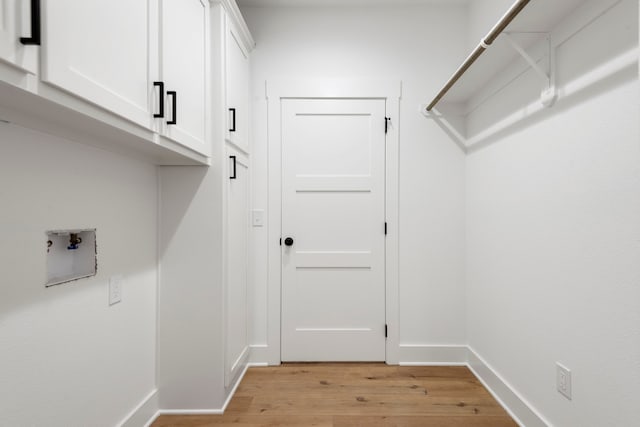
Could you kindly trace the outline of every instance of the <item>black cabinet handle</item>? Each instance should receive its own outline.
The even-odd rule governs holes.
[[[41,45],[41,25],[40,0],[31,0],[31,14],[30,18],[31,26],[31,37],[20,37],[20,42],[24,45]]]
[[[236,109],[234,108],[229,108],[229,112],[230,112],[232,116],[231,122],[231,126],[229,130],[229,132],[236,132]]]
[[[288,238],[285,238],[284,242],[286,246],[292,246],[294,243],[294,239],[290,237],[286,237]]]
[[[169,125],[176,125],[177,123],[177,95],[176,91],[167,91],[167,97],[171,96],[172,98],[172,105],[173,113],[172,120],[165,122]]]
[[[237,160],[235,155],[228,156],[233,160],[232,176],[230,176],[230,179],[237,179],[237,170],[236,168],[237,164]]]
[[[154,113],[153,117],[156,118],[164,118],[164,82],[162,81],[156,81],[153,83],[154,87],[159,87],[159,111],[158,113]]]

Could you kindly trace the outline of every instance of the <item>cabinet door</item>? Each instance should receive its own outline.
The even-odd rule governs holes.
[[[206,72],[206,59],[208,55],[206,51],[206,35],[207,3],[200,0],[163,0],[161,11],[161,74],[167,90],[176,93],[167,95],[165,103],[166,115],[163,132],[168,138],[203,154],[210,154],[205,142],[206,102],[207,97]],[[167,124],[173,120],[176,124]]]
[[[226,35],[226,101],[228,110],[227,133],[227,139],[235,145],[248,153],[249,147],[248,133],[249,125],[249,58],[248,53],[241,41],[234,26],[228,20]]]
[[[247,288],[249,212],[249,171],[247,159],[238,152],[229,150],[229,175],[226,200],[227,216],[227,257],[226,316],[226,331],[225,380],[228,385],[244,366],[248,353],[248,331]]]
[[[29,0],[0,0],[0,60],[12,65],[18,69],[35,75],[37,71],[37,61],[38,47],[30,45],[25,45],[20,42],[20,37],[31,37],[32,33],[30,18],[31,13]]]
[[[57,0],[43,2],[42,79],[47,82],[145,127],[151,127],[150,98],[153,83],[149,81],[149,1],[111,0]]]

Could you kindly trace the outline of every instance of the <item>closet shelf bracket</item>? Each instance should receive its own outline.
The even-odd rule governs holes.
[[[526,51],[510,34],[519,34],[516,32],[505,32],[501,34],[508,43],[529,65],[542,79],[544,85],[541,92],[541,103],[546,107],[551,107],[555,102],[557,98],[557,92],[555,82],[555,49],[551,43],[551,38],[549,33],[545,33],[545,45],[547,50],[548,66],[547,71],[530,55]]]

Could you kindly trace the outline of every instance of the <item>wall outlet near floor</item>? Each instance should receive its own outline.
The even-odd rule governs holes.
[[[122,296],[122,289],[123,277],[120,275],[117,275],[110,277],[109,284],[109,305],[113,305],[121,302]]]
[[[571,400],[572,398],[571,372],[569,369],[559,363],[556,363],[556,384],[558,392],[565,396],[567,399]]]

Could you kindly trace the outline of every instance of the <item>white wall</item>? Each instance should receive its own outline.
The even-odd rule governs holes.
[[[87,146],[66,141],[0,122],[0,263],[0,426],[105,426],[120,423],[155,387],[156,279],[156,212],[157,190],[155,167]],[[97,228],[98,271],[96,276],[48,288],[44,286],[46,274],[46,229]],[[108,307],[108,280],[114,274],[122,274],[124,279],[122,303]]]
[[[264,93],[265,81],[286,77],[321,78],[350,78],[367,77],[403,80],[400,127],[400,338],[403,345],[460,344],[465,342],[464,281],[464,153],[436,127],[418,113],[418,105],[437,92],[441,84],[464,56],[466,44],[466,9],[459,5],[389,7],[367,5],[367,7],[288,7],[270,8],[246,7],[241,10],[258,45],[252,55],[252,73],[254,92],[253,112],[254,118],[252,157],[253,177],[253,209],[267,209],[267,114]],[[252,344],[267,345],[267,305],[267,228],[253,228]]]
[[[470,152],[467,161],[467,247],[468,329],[470,346],[528,402],[554,426],[625,426],[635,424],[639,405],[640,361],[640,176],[639,88],[637,67],[628,67],[570,98],[562,99],[551,109],[522,123]],[[558,51],[558,74],[560,91],[591,70],[612,64],[613,58],[638,46],[638,1],[622,2],[561,46]],[[525,94],[521,86],[532,80],[526,75],[477,112],[484,117],[501,117],[503,106]],[[555,390],[555,362],[565,364],[573,374],[573,401],[568,401]]]

